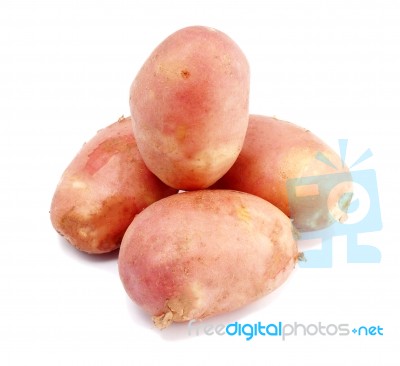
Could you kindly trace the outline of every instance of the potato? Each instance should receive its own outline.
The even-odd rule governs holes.
[[[258,196],[272,203],[293,219],[294,226],[300,231],[310,231],[322,229],[337,221],[343,222],[346,218],[346,212],[351,200],[352,192],[351,174],[336,153],[322,141],[309,131],[294,124],[270,117],[251,115],[245,142],[242,150],[236,162],[226,175],[215,184],[212,188],[232,189],[247,192]]]
[[[297,247],[293,236],[291,221],[277,208],[258,197],[241,192],[225,190],[202,190],[182,193],[158,201],[137,215],[123,237],[119,257],[119,272],[124,287],[131,299],[152,315],[155,325],[161,329],[173,322],[182,322],[194,319],[200,319],[239,308],[272,291],[282,284],[290,274],[298,257]]]
[[[50,213],[53,227],[73,245],[80,250],[89,253],[103,253],[111,251],[119,247],[122,236],[136,214],[152,203],[162,198],[178,192],[163,183],[148,170],[140,156],[132,131],[131,118],[121,118],[119,121],[98,132],[96,136],[83,146],[81,150],[66,169],[58,185],[52,200]]]
[[[182,29],[171,35],[156,48],[144,64],[131,85],[130,94],[130,105],[133,122],[134,132],[140,152],[148,168],[165,183],[174,188],[185,190],[203,189],[214,183],[225,174],[235,161],[242,147],[248,123],[249,79],[249,67],[245,56],[236,44],[223,33],[211,28],[196,26]]]

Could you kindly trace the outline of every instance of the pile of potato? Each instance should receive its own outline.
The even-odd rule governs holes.
[[[299,257],[296,240],[298,231],[320,230],[336,221],[344,221],[351,198],[351,175],[334,151],[309,131],[293,124],[269,117],[249,114],[249,65],[240,48],[224,33],[208,27],[195,26],[182,29],[169,36],[154,50],[134,79],[130,91],[131,117],[123,118],[98,132],[81,150],[66,169],[56,189],[51,206],[51,220],[55,229],[80,251],[97,254],[109,252],[120,247],[119,258],[120,277],[129,296],[152,316],[156,327],[163,328],[172,323],[203,318],[238,308],[272,291],[285,281]],[[308,177],[329,176],[339,172],[315,157],[321,153],[342,172],[349,175],[349,179],[332,192],[320,192],[333,184],[318,185],[318,181],[300,187],[299,196],[308,196],[306,200],[291,206],[287,188],[287,182]]]

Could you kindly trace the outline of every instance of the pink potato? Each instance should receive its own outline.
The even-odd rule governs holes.
[[[101,130],[87,143],[83,147],[64,172],[54,194],[51,205],[51,221],[55,229],[79,250],[89,253],[103,253],[111,251],[119,247],[123,234],[136,214],[155,201],[177,192],[163,183],[148,170],[140,156],[131,128],[131,118],[121,118],[120,120]]]
[[[352,191],[351,175],[347,167],[343,165],[341,159],[330,147],[309,131],[294,124],[271,117],[251,115],[248,130],[243,148],[236,162],[226,175],[215,184],[213,188],[240,190],[256,195],[272,203],[293,219],[294,226],[300,231],[310,231],[322,229],[337,221],[345,221],[347,209],[351,201]]]
[[[119,273],[126,291],[132,300],[153,316],[156,327],[163,328],[174,322],[182,322],[194,319],[200,319],[239,308],[271,292],[285,281],[293,269],[298,258],[298,253],[290,219],[273,205],[258,197],[245,193],[226,190],[202,190],[182,193],[160,200],[147,208],[137,215],[127,230],[122,241],[119,257]]]
[[[246,58],[238,46],[226,34],[211,28],[195,26],[179,30],[163,41],[153,52],[144,64],[131,85],[130,94],[130,103],[134,132],[140,152],[148,168],[165,183],[177,189],[190,190],[207,188],[225,174],[235,161],[242,147],[248,123],[249,81],[249,68]]]

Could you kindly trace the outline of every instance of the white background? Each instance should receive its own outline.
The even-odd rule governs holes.
[[[396,1],[243,1],[121,1],[21,1],[2,0],[0,7],[0,226],[0,365],[151,365],[258,364],[281,365],[398,365],[400,323],[398,206],[398,158],[400,87],[400,3]],[[333,267],[328,269],[296,269],[290,279],[272,295],[242,310],[212,319],[208,323],[259,322],[348,323],[352,325],[381,325],[385,336],[349,337],[297,336],[284,341],[271,337],[257,337],[247,343],[243,337],[215,336],[188,337],[185,325],[175,325],[161,332],[154,328],[148,317],[128,299],[118,278],[116,253],[99,257],[80,254],[60,238],[51,226],[48,213],[52,195],[63,170],[79,149],[99,129],[129,114],[128,95],[129,86],[139,68],[156,45],[176,29],[195,24],[213,26],[230,35],[245,52],[252,68],[250,112],[276,116],[305,126],[337,149],[337,138],[349,138],[348,162],[352,163],[369,147],[375,155],[356,169],[376,169],[383,223],[383,231],[361,235],[361,242],[377,246],[383,254],[380,264],[347,264],[346,259],[346,237],[335,240]]]

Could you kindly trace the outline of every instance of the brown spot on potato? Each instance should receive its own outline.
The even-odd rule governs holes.
[[[177,139],[177,140],[181,141],[185,140],[186,137],[187,129],[185,125],[181,125],[177,126],[175,134]]]
[[[182,70],[181,71],[181,76],[183,79],[187,79],[190,78],[191,75],[190,72],[186,69]]]
[[[287,175],[286,171],[282,170],[278,172],[280,173],[279,174],[282,179],[286,181],[288,179],[288,175]]]

